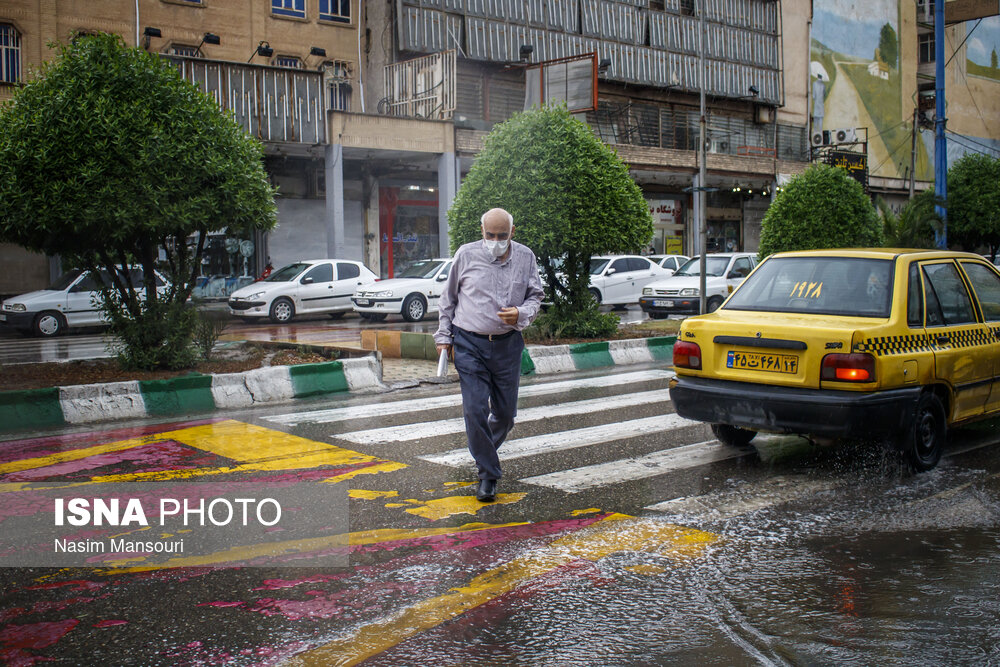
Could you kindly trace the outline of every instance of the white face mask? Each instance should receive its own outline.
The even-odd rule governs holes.
[[[493,257],[498,258],[504,255],[507,250],[509,244],[509,240],[487,240],[485,238],[483,242],[487,250],[491,253]]]

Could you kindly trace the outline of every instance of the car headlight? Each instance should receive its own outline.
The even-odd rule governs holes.
[[[653,289],[651,288],[645,287],[647,288],[643,288],[642,293],[644,295],[652,295],[653,293]]]
[[[699,288],[685,288],[680,290],[679,295],[680,296],[695,297],[699,296]]]
[[[3,303],[3,310],[11,311],[16,312],[24,312],[27,310],[25,304],[15,303]]]
[[[377,298],[385,298],[394,296],[392,290],[383,290],[375,293],[374,296]]]
[[[244,298],[249,301],[255,300],[261,297],[265,294],[266,294],[266,291],[262,291],[255,293]]]

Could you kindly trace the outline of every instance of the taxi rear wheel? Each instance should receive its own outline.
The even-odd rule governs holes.
[[[929,470],[935,467],[942,456],[946,435],[946,421],[944,407],[939,397],[932,393],[923,393],[918,401],[913,420],[904,434],[900,443],[902,452],[908,464],[916,471],[920,472]]]
[[[712,424],[711,427],[713,433],[718,440],[726,445],[734,447],[743,447],[748,445],[753,439],[757,435],[756,431],[741,428],[725,424]]]

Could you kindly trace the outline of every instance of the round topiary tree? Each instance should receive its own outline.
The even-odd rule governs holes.
[[[564,106],[541,108],[516,115],[492,130],[448,213],[452,252],[465,243],[481,238],[480,216],[492,207],[503,207],[514,216],[516,240],[530,247],[538,257],[551,307],[537,322],[540,329],[568,336],[595,337],[614,332],[618,317],[600,313],[588,290],[590,257],[597,254],[635,252],[648,244],[652,236],[652,219],[642,193],[618,155],[595,137],[591,129],[568,113]]]
[[[956,246],[972,251],[982,246],[994,258],[1000,245],[1000,159],[977,153],[968,153],[953,164],[948,172],[948,191],[947,204],[948,226],[947,232],[949,245]]]
[[[857,247],[878,247],[883,245],[883,226],[872,204],[861,185],[840,168],[816,163],[789,182],[775,198],[764,217],[762,224],[759,254],[761,259],[780,251]]]
[[[60,46],[56,59],[46,64],[36,78],[15,91],[13,100],[0,107],[0,241],[61,257],[65,262],[107,278],[102,305],[123,345],[119,357],[126,366],[145,368],[189,366],[195,359],[190,345],[195,313],[185,305],[194,285],[209,232],[225,229],[233,236],[249,237],[253,231],[273,228],[276,212],[271,185],[263,168],[263,146],[195,85],[184,80],[173,64],[139,48],[128,48],[116,35],[79,36],[72,44]],[[161,252],[171,284],[164,294],[157,291],[154,270]],[[143,284],[135,284],[131,265],[143,266]]]

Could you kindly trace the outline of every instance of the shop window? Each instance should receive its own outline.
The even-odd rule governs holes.
[[[323,21],[328,21],[346,23],[350,23],[350,4],[351,0],[319,0],[319,19]]]
[[[0,83],[19,83],[21,76],[21,56],[20,35],[13,25],[0,23]]]
[[[272,15],[285,16],[299,18],[306,18],[305,7],[305,0],[272,0]]]

